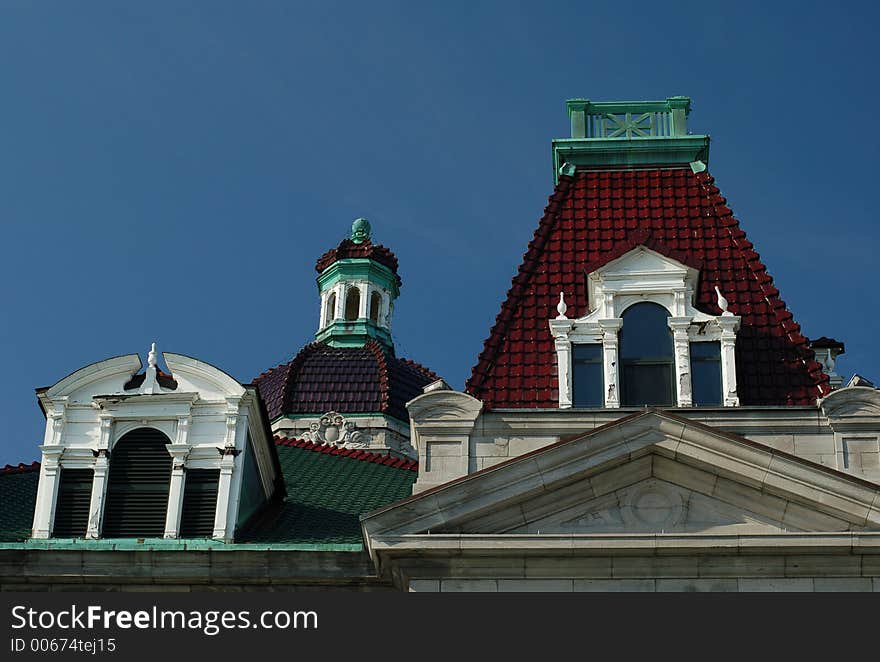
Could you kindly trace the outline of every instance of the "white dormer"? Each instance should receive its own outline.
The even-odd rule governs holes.
[[[694,305],[699,275],[698,270],[643,246],[639,246],[588,274],[589,314],[577,319],[567,319],[564,292],[560,293],[559,315],[548,322],[557,349],[560,408],[579,406],[574,397],[575,371],[598,384],[591,406],[615,407],[648,404],[685,407],[694,406],[694,380],[713,380],[713,361],[720,365],[718,405],[737,406],[739,402],[736,383],[735,342],[741,319],[727,310],[727,302],[717,289],[722,315],[714,316],[697,310]],[[620,346],[626,317],[639,321],[639,332],[634,326],[629,335],[646,332],[645,325],[653,317],[665,317],[666,325],[655,334],[669,333],[668,351],[654,352],[661,355],[644,361],[639,373],[640,362],[628,353],[621,355]],[[634,383],[637,373],[652,382],[669,380],[669,397],[667,402],[638,402],[634,395],[638,390]],[[633,307],[642,304],[654,304],[654,312],[647,306]],[[714,345],[693,346],[699,343],[718,343]]]
[[[206,537],[231,541],[237,528],[275,495],[278,478],[268,425],[261,412],[255,387],[242,385],[214,366],[181,354],[163,353],[170,375],[160,372],[153,344],[145,373],[137,374],[143,364],[136,353],[89,364],[37,394],[47,418],[33,528],[33,538],[68,537],[106,538],[111,537]]]

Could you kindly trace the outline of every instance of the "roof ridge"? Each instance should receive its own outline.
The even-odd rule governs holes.
[[[41,465],[39,461],[34,461],[29,465],[24,463],[20,463],[17,465],[6,464],[0,471],[0,475],[17,474],[39,471]]]
[[[548,239],[551,225],[556,223],[559,206],[574,180],[573,176],[561,174],[552,194],[548,197],[548,203],[525,253],[516,275],[513,277],[505,299],[480,353],[477,363],[472,369],[471,375],[465,385],[465,391],[475,397],[479,398],[489,366],[495,362],[501,344],[498,338],[500,334],[506,335],[507,329],[513,317],[511,310],[511,298],[520,298],[525,285],[531,276],[530,269],[544,249]]]
[[[719,219],[727,232],[733,245],[742,251],[745,264],[758,281],[761,292],[779,326],[786,335],[814,383],[820,397],[831,392],[829,378],[815,359],[815,354],[809,346],[809,340],[800,332],[801,328],[779,295],[779,290],[775,287],[773,278],[761,260],[759,255],[727,203],[727,199],[723,196],[712,175],[706,172],[693,174],[700,187],[706,192],[707,203],[711,205],[715,217]],[[723,221],[727,218],[731,219],[727,224]],[[734,227],[738,232],[734,233]],[[758,274],[763,273],[763,277]]]
[[[379,385],[381,397],[380,410],[383,413],[387,413],[390,403],[390,382],[388,365],[384,349],[380,343],[372,338],[363,346],[375,355],[379,370]]]
[[[411,359],[400,357],[393,357],[398,361],[416,370],[424,376],[435,381],[441,378],[440,376],[432,370]]]
[[[275,436],[274,441],[276,445],[302,449],[318,453],[335,455],[355,460],[376,463],[405,470],[418,471],[418,461],[400,459],[366,450],[360,449],[349,449],[321,442],[313,442],[302,439],[294,439]]]

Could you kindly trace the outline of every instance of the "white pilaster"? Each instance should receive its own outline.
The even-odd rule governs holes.
[[[604,380],[605,386],[605,408],[620,408],[618,357],[619,333],[624,321],[620,318],[600,319],[598,323],[602,331]]]
[[[741,318],[727,312],[717,318],[717,323],[721,329],[721,360],[723,395],[723,406],[739,406],[739,400],[737,390],[735,349],[736,333],[740,326]]]
[[[175,443],[168,446],[168,451],[172,457],[172,471],[170,483],[164,535],[165,538],[178,538],[185,483],[185,461],[191,447],[187,444]]]
[[[674,354],[676,377],[677,401],[679,407],[693,407],[692,383],[690,361],[690,347],[688,333],[692,318],[686,317],[670,317],[668,321],[669,326],[673,333]],[[682,290],[682,308],[684,293]],[[678,292],[676,292],[676,300],[678,297]]]
[[[100,448],[96,453],[90,503],[89,516],[86,533],[86,537],[90,539],[98,539],[101,535],[103,516],[103,510],[106,494],[109,469],[109,460],[107,448]]]
[[[570,408],[572,405],[572,383],[571,342],[566,334],[555,337],[555,345],[557,354],[559,393],[559,408]]]
[[[54,522],[55,508],[60,477],[60,459],[63,452],[63,446],[57,445],[42,445],[40,448],[42,452],[42,457],[32,532],[32,537],[44,539],[50,537]]]
[[[234,448],[224,448],[221,462],[218,489],[217,508],[215,514],[215,518],[214,529],[212,537],[216,539],[226,539],[227,535],[227,525],[228,507],[229,503],[235,458],[238,451]]]

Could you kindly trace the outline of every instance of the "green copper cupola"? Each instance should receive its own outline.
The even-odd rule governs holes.
[[[694,171],[705,169],[708,163],[709,135],[690,135],[686,125],[692,102],[688,97],[674,96],[661,101],[595,102],[582,98],[567,100],[567,108],[571,126],[571,137],[552,140],[554,175],[556,180],[560,174],[572,174],[576,168],[602,169],[693,164]]]
[[[337,347],[361,347],[372,338],[389,348],[393,346],[391,324],[394,302],[398,296],[401,282],[397,272],[398,260],[388,248],[372,243],[370,222],[364,218],[358,218],[352,224],[350,236],[318,259],[316,266],[318,288],[321,300],[320,320],[315,339]]]

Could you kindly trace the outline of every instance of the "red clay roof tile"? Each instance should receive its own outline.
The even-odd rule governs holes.
[[[801,332],[758,256],[708,172],[693,174],[689,168],[658,168],[646,170],[579,171],[573,176],[561,176],[529,245],[465,389],[489,408],[541,408],[558,406],[556,354],[547,321],[554,315],[559,290],[564,290],[572,319],[589,313],[586,274],[641,244],[701,270],[696,307],[710,314],[719,314],[714,286],[718,285],[730,304],[730,310],[743,318],[737,341],[737,368],[740,400],[743,405],[806,405],[830,391],[828,382]]]

